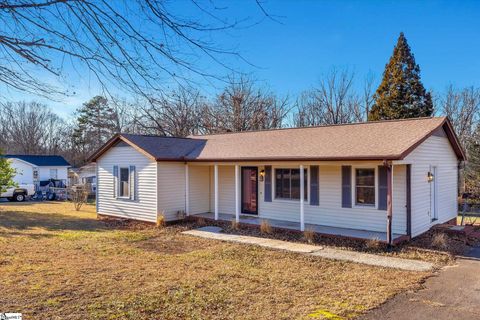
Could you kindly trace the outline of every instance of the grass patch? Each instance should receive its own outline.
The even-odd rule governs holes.
[[[192,227],[188,223],[168,225],[163,228],[141,223],[107,220],[96,220],[95,206],[85,205],[77,213],[70,203],[45,202],[41,203],[27,202],[22,204],[16,203],[0,204],[0,281],[1,285],[0,306],[5,309],[23,313],[26,319],[46,318],[51,319],[290,319],[337,319],[349,319],[357,316],[366,310],[377,306],[397,293],[415,287],[429,274],[380,268],[266,249],[258,247],[209,240],[183,235],[179,232]]]

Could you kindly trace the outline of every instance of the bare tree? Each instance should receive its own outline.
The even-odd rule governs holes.
[[[444,95],[441,95],[437,100],[437,108],[445,115],[449,117],[454,127],[460,141],[467,153],[467,161],[462,172],[466,188],[470,192],[474,192],[478,195],[480,188],[480,176],[479,172],[480,168],[480,89],[472,87],[468,87],[461,89],[457,89],[451,85],[447,89]]]
[[[184,137],[199,132],[199,124],[200,112],[205,104],[205,99],[201,96],[199,91],[192,88],[179,87],[167,95],[162,95],[158,97],[150,98],[148,102],[142,104],[140,114],[136,121],[135,125],[141,132],[151,134],[170,136]]]
[[[76,72],[79,77],[85,77],[85,70],[89,71],[107,91],[112,88],[144,95],[149,91],[161,92],[166,81],[188,81],[191,75],[212,78],[216,77],[207,66],[213,63],[231,72],[227,59],[238,58],[244,61],[235,51],[223,48],[215,43],[215,35],[223,30],[230,30],[246,24],[246,19],[237,20],[231,17],[233,10],[226,10],[212,1],[200,2],[193,0],[183,3],[181,8],[175,7],[174,2],[159,0],[20,0],[16,1],[0,1],[0,19],[2,26],[0,33],[0,82],[10,88],[47,96],[70,92],[43,80],[45,72],[63,84],[69,75]],[[259,1],[256,2],[260,15],[269,17]],[[67,81],[67,85],[75,85],[74,81]],[[249,27],[258,22],[248,21]],[[190,13],[185,15],[186,6]]]
[[[347,70],[341,70],[333,68],[325,77],[321,79],[317,87],[302,93],[296,104],[297,109],[294,118],[295,126],[311,126],[327,124],[337,124],[364,121],[366,118],[366,112],[373,102],[372,93],[373,77],[367,78],[365,82],[363,97],[354,91],[354,73]]]
[[[13,103],[0,104],[0,139],[1,147],[8,153],[35,154],[56,154],[61,151],[63,138],[66,126],[65,122],[45,105],[35,102],[17,102]]]
[[[218,95],[216,100],[205,108],[202,112],[202,131],[206,133],[227,132],[235,132],[264,129],[279,128],[285,125],[286,119],[290,110],[288,103],[288,98],[279,98],[268,90],[257,87],[253,79],[242,76],[238,80],[231,75],[229,83],[222,93]]]
[[[466,147],[468,147],[468,143],[472,136],[480,119],[480,90],[472,87],[468,87],[460,90],[455,89],[451,84],[447,89],[445,95],[438,100],[440,104],[439,108],[445,115],[449,117],[462,144]]]

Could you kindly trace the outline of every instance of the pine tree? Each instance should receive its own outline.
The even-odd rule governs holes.
[[[420,70],[419,66],[415,61],[414,56],[403,33],[401,32],[391,58],[385,69],[382,81],[374,96],[375,102],[368,116],[369,121],[420,117],[431,116],[433,113],[433,106],[431,94],[426,91],[420,79]]]
[[[101,96],[96,96],[89,101],[83,104],[83,106],[77,110],[76,126],[73,132],[72,138],[75,146],[83,161],[93,152],[104,144],[114,134],[118,132],[118,129],[116,123],[117,113],[109,104],[108,100]]]

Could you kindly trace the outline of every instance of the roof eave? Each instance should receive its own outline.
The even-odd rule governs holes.
[[[268,162],[297,161],[297,162],[304,161],[368,161],[401,160],[400,155],[386,155],[382,156],[378,155],[371,156],[369,155],[367,156],[336,157],[255,157],[233,158],[190,158],[184,159],[181,161],[192,162],[251,162],[253,161]],[[161,159],[156,161],[162,161]]]
[[[92,155],[87,159],[87,162],[94,162],[113,146],[113,145],[119,141],[122,141],[126,143],[138,151],[143,154],[148,158],[152,160],[156,160],[156,158],[151,154],[146,151],[139,146],[128,139],[121,134],[116,134],[109,140],[98,150]]]
[[[395,160],[402,160],[406,157],[415,149],[422,143],[434,134],[434,132],[440,128],[446,128],[445,132],[454,150],[459,161],[464,161],[466,158],[465,153],[457,137],[452,125],[450,121],[447,117],[444,117],[443,121],[437,126],[421,138],[414,143],[409,147],[400,155],[400,159]]]

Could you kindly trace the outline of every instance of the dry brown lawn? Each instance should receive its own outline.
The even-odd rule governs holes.
[[[333,319],[352,318],[380,304],[399,292],[417,286],[427,274],[372,267],[350,263],[334,261],[243,245],[214,241],[187,236],[179,233],[192,225],[185,224],[168,226],[162,229],[138,224],[121,224],[97,220],[92,206],[84,206],[80,212],[73,211],[73,204],[56,202],[0,203],[0,312],[22,312],[25,319]]]

